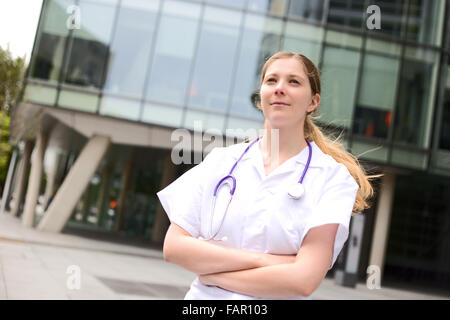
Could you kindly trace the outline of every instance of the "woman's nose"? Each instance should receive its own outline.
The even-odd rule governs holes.
[[[275,92],[273,93],[278,94],[284,94],[284,85],[283,81],[279,81],[276,86],[275,88]]]

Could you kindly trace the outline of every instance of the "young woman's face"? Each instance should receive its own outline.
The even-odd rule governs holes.
[[[310,84],[302,63],[294,58],[282,58],[272,62],[267,69],[260,89],[261,103],[262,110],[266,119],[270,123],[271,127],[280,129],[289,127],[296,128],[303,124],[305,118],[306,112],[311,112],[316,108],[320,100],[320,96],[317,94],[313,96]]]

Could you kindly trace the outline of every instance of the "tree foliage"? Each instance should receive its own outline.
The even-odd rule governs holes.
[[[22,88],[23,78],[25,71],[25,58],[20,57],[16,58],[13,58],[8,48],[4,50],[0,45],[0,184],[3,188],[11,155],[12,147],[9,142],[9,138],[10,118],[13,110],[16,106],[19,100],[20,93]]]

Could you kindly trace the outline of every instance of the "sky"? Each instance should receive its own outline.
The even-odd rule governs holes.
[[[26,56],[26,60],[28,64],[32,49],[42,4],[42,0],[0,0],[0,46],[5,49],[8,45],[13,57],[21,57]]]

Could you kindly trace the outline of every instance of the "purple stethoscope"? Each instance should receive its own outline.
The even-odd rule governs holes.
[[[230,198],[226,204],[225,212],[224,213],[218,229],[209,239],[199,238],[203,240],[207,240],[226,241],[228,237],[224,237],[220,239],[215,239],[221,228],[229,206],[234,195],[236,187],[236,179],[233,175],[233,172],[239,162],[252,146],[262,138],[258,137],[248,146],[236,162],[235,162],[228,175],[222,178],[217,184],[214,190],[213,199],[212,210],[212,214],[210,226],[210,236],[212,233],[212,227],[214,214],[216,203],[218,189],[222,186],[224,182],[228,184],[231,180]],[[300,180],[289,188],[288,193],[289,197],[296,200],[301,198],[305,192],[305,189],[302,183],[310,164],[312,153],[312,148],[310,143],[306,138],[305,140],[307,143],[309,150],[308,159],[302,174]]]

